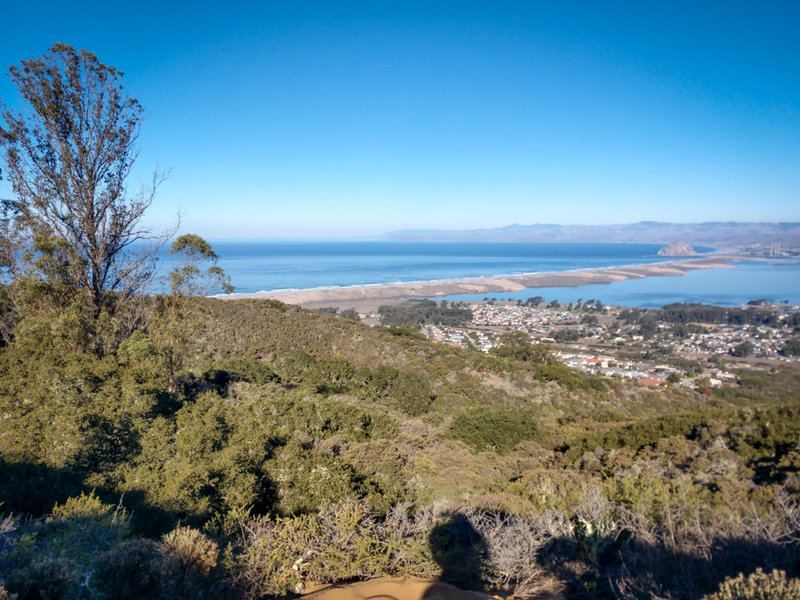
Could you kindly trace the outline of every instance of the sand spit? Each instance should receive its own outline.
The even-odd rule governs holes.
[[[294,304],[309,308],[318,308],[326,306],[353,307],[360,311],[374,311],[379,305],[395,303],[407,298],[424,297],[439,297],[460,294],[496,294],[506,292],[514,292],[529,288],[554,287],[575,287],[589,284],[608,283],[630,279],[657,276],[681,276],[691,270],[719,268],[732,268],[729,263],[734,260],[747,260],[742,257],[717,255],[712,257],[664,263],[623,267],[493,277],[455,280],[429,281],[302,290],[272,291],[249,294],[235,294],[221,297],[227,299],[250,298],[273,298],[289,304]]]

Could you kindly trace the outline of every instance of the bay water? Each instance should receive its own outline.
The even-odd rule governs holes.
[[[656,255],[661,244],[622,244],[407,242],[366,241],[346,242],[266,242],[216,241],[211,243],[220,258],[219,264],[230,276],[237,293],[283,290],[487,277],[649,264],[677,260]],[[800,304],[800,260],[778,260],[767,262],[744,262],[735,264],[735,268],[691,271],[682,277],[654,277],[570,288],[536,288],[520,292],[494,294],[499,298],[525,299],[537,295],[565,302],[594,298],[609,304],[646,307],[681,301],[692,301],[723,305],[736,305],[758,297]],[[162,273],[169,270],[173,259],[164,252],[161,262]],[[482,299],[486,295],[474,296],[465,295],[450,299]],[[702,252],[711,252],[712,248],[696,248]]]

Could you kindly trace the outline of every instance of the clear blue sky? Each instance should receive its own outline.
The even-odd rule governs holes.
[[[639,221],[800,221],[800,1],[477,2],[256,2],[103,2],[77,0],[70,2],[7,2],[1,10],[0,66],[43,54],[56,40],[95,52],[101,61],[125,72],[125,88],[146,107],[137,177],[144,179],[156,164],[173,169],[147,219],[161,226],[183,214],[183,229],[211,238],[333,238],[376,235],[397,228],[469,228],[538,223],[615,223]],[[15,91],[6,73],[0,79],[0,98],[14,103]]]

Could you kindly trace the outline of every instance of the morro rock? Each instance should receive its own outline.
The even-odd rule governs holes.
[[[695,256],[699,254],[688,244],[682,241],[678,241],[661,248],[657,254],[660,256]]]

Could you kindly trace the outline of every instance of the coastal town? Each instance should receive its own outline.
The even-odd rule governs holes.
[[[515,331],[528,335],[531,344],[543,345],[555,357],[568,366],[598,375],[635,380],[644,385],[676,384],[696,388],[725,386],[737,382],[737,372],[743,369],[765,370],[800,369],[800,306],[754,301],[745,306],[726,309],[696,305],[673,305],[660,309],[635,309],[606,305],[595,299],[564,304],[536,297],[525,301],[487,299],[478,302],[438,303],[438,307],[451,307],[469,311],[469,320],[457,325],[426,323],[420,325],[421,333],[435,342],[488,352],[504,343],[505,336]]]

